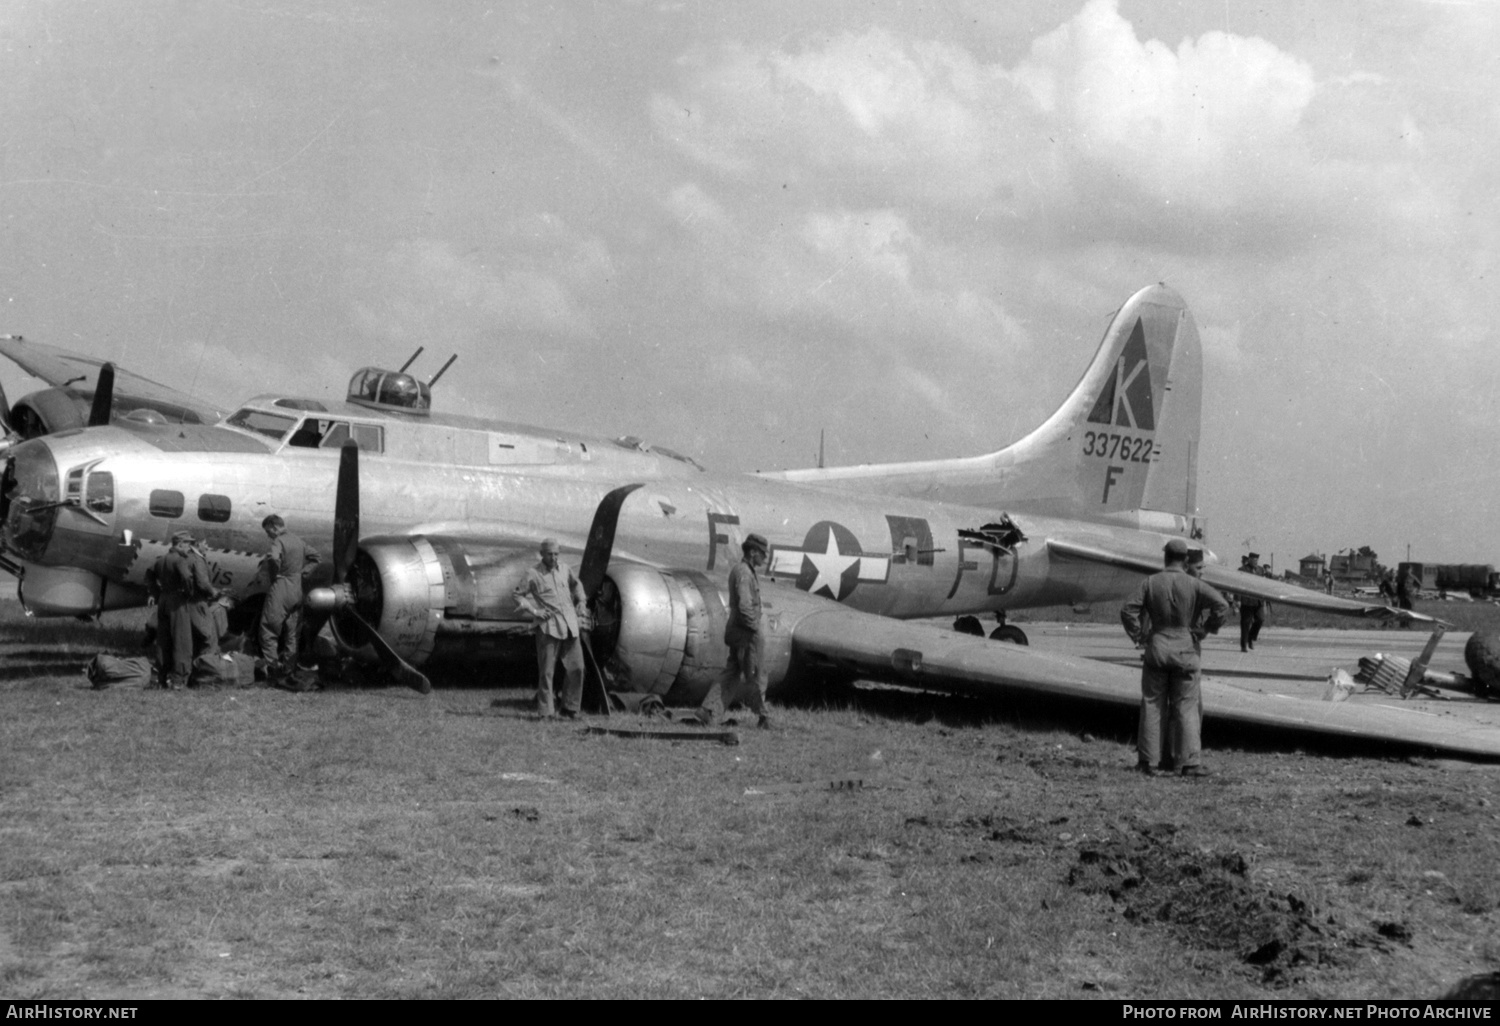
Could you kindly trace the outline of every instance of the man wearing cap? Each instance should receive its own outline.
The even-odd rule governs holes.
[[[196,648],[207,643],[207,638],[201,634],[195,639],[194,604],[211,597],[214,591],[205,569],[200,571],[192,556],[192,534],[184,530],[173,534],[170,550],[159,558],[148,576],[148,586],[157,596],[157,638],[159,649],[159,683],[163,688],[176,689],[184,687],[188,680]]]
[[[1147,775],[1156,775],[1161,764],[1163,720],[1170,717],[1176,744],[1177,770],[1184,776],[1207,776],[1209,771],[1201,765],[1200,640],[1206,633],[1216,633],[1227,617],[1228,604],[1219,592],[1185,570],[1189,550],[1183,539],[1173,538],[1164,547],[1165,568],[1144,580],[1132,598],[1120,610],[1123,626],[1134,643],[1145,645],[1142,674],[1142,701],[1139,720],[1137,768]],[[1202,627],[1194,627],[1201,612],[1208,611]],[[1142,629],[1143,617],[1148,618],[1149,628]]]
[[[215,615],[215,609],[220,608],[214,604],[220,593],[212,584],[212,574],[207,560],[205,540],[200,538],[190,541],[188,551],[193,577],[193,598],[189,605],[190,618],[193,635],[193,653],[195,660],[200,654],[216,654],[224,631]]]
[[[275,513],[262,520],[262,529],[271,541],[270,551],[262,563],[262,572],[268,575],[270,583],[259,620],[259,639],[262,658],[286,674],[296,670],[303,599],[303,576],[307,567],[320,561],[300,538],[287,530],[284,519]]]
[[[514,593],[517,605],[534,620],[538,667],[537,710],[544,718],[554,716],[552,685],[555,664],[561,659],[564,670],[564,683],[560,701],[560,714],[567,718],[576,717],[580,710],[583,686],[584,664],[580,642],[581,620],[587,617],[586,595],[572,569],[559,561],[559,545],[555,538],[545,538],[539,546],[540,563],[529,569]]]
[[[1264,603],[1260,598],[1247,595],[1240,597],[1239,604],[1240,608],[1239,617],[1241,651],[1246,652],[1253,649],[1264,621],[1265,613]],[[1258,563],[1258,553],[1250,552],[1243,559],[1239,571],[1260,577],[1261,573]]]
[[[770,722],[764,699],[766,683],[763,665],[764,642],[761,627],[761,607],[758,568],[767,562],[769,548],[767,540],[760,534],[750,533],[742,544],[742,560],[734,565],[729,574],[729,606],[724,638],[729,650],[725,671],[714,682],[700,705],[699,718],[705,724],[711,724],[723,714],[726,705],[742,700],[757,714],[759,727],[769,728]]]

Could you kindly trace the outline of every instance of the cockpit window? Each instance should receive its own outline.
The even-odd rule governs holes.
[[[280,442],[296,422],[296,418],[268,413],[246,407],[236,412],[225,421],[225,425],[252,431]]]
[[[316,418],[308,418],[302,422],[292,434],[288,441],[289,446],[312,448],[318,447],[323,436],[324,422]]]
[[[351,425],[345,421],[334,422],[323,437],[321,444],[322,448],[339,449],[352,436],[357,445],[363,452],[383,453],[383,429],[378,425],[361,424],[357,423]]]

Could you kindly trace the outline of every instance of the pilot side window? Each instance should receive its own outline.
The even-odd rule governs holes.
[[[97,513],[108,513],[114,511],[114,486],[112,473],[107,471],[96,471],[88,475],[86,484],[85,501],[86,508]]]
[[[362,451],[377,453],[383,452],[383,430],[380,426],[356,423],[351,425],[345,422],[334,422],[322,439],[321,447],[338,449],[352,436],[357,445]]]
[[[174,519],[182,516],[185,506],[184,494],[175,490],[151,490],[148,507],[150,514],[156,517]]]
[[[294,418],[264,412],[247,407],[236,412],[224,421],[227,425],[252,431],[278,441],[282,439],[296,422]]]
[[[288,446],[314,448],[318,447],[323,436],[323,422],[316,418],[307,418],[298,427],[288,440]]]
[[[231,502],[228,496],[209,494],[204,494],[199,497],[198,504],[198,518],[202,521],[216,523],[223,523],[229,521],[231,514]]]

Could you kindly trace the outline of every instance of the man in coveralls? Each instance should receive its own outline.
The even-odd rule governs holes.
[[[724,639],[729,649],[725,670],[713,683],[702,702],[698,714],[700,721],[707,725],[722,717],[726,703],[742,700],[757,714],[759,727],[768,729],[771,725],[764,699],[766,682],[763,664],[764,643],[761,628],[761,607],[758,568],[767,562],[769,544],[761,534],[751,533],[742,544],[742,560],[731,569],[728,582],[729,604]]]
[[[318,558],[299,537],[289,532],[282,517],[273,513],[263,520],[262,527],[271,542],[270,552],[262,564],[270,579],[270,587],[266,595],[259,623],[259,639],[262,658],[286,674],[296,670],[303,598],[303,573],[308,565],[318,562]]]
[[[193,637],[193,655],[195,659],[201,654],[217,654],[223,632],[214,612],[218,607],[214,604],[220,593],[212,584],[212,576],[206,556],[205,543],[201,538],[190,542],[188,550],[194,582],[194,596],[189,606]]]
[[[150,573],[148,584],[157,596],[157,638],[159,649],[159,682],[162,687],[175,690],[186,687],[196,649],[207,644],[208,638],[200,633],[200,645],[195,645],[194,605],[205,605],[213,597],[214,591],[204,563],[200,566],[192,557],[192,534],[185,530],[174,533],[169,551],[159,558]]]
[[[1169,716],[1175,734],[1179,772],[1185,776],[1207,776],[1210,772],[1201,765],[1200,692],[1200,640],[1206,633],[1217,633],[1228,613],[1228,603],[1218,591],[1185,571],[1188,547],[1182,539],[1173,538],[1164,547],[1165,568],[1143,581],[1133,597],[1121,609],[1122,624],[1133,642],[1145,645],[1142,674],[1142,697],[1138,735],[1138,770],[1149,776],[1158,774],[1161,762],[1163,720]],[[1194,627],[1204,609],[1208,614],[1200,629]],[[1149,629],[1143,632],[1142,617],[1149,617]]]
[[[552,682],[556,663],[561,659],[564,670],[564,684],[560,698],[561,716],[574,719],[580,711],[585,667],[580,642],[581,623],[587,616],[586,594],[572,569],[559,561],[559,544],[554,538],[545,538],[539,546],[540,562],[528,571],[514,592],[516,602],[534,621],[538,665],[537,712],[546,719],[555,715]]]

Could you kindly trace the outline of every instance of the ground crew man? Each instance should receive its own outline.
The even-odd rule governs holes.
[[[1170,717],[1177,744],[1177,769],[1183,776],[1206,776],[1210,772],[1201,765],[1200,639],[1207,633],[1216,633],[1228,614],[1227,601],[1213,588],[1185,571],[1188,549],[1182,539],[1173,538],[1164,548],[1165,569],[1147,578],[1121,610],[1122,625],[1133,641],[1144,646],[1137,769],[1150,776],[1160,772],[1163,720]],[[1204,610],[1208,613],[1201,627],[1194,627]],[[1149,629],[1142,630],[1143,617],[1149,618]]]
[[[1401,572],[1396,584],[1396,590],[1398,607],[1403,610],[1412,610],[1414,602],[1421,590],[1421,583],[1411,566],[1407,566]]]
[[[217,654],[223,633],[214,611],[220,607],[214,605],[219,593],[212,583],[212,575],[207,560],[204,541],[200,539],[190,543],[188,551],[194,580],[194,596],[189,606],[193,637],[193,652],[195,660],[201,654]]]
[[[564,685],[558,702],[562,717],[575,718],[580,710],[583,686],[584,664],[580,641],[581,625],[587,618],[586,596],[580,583],[570,567],[560,562],[558,541],[546,537],[539,546],[540,563],[529,569],[514,593],[517,605],[534,620],[538,667],[537,712],[546,719],[555,715],[552,682],[556,663],[561,659],[564,670]]]
[[[729,576],[729,606],[724,638],[729,650],[725,671],[714,682],[700,705],[699,718],[706,725],[722,717],[726,704],[732,704],[737,700],[745,702],[758,717],[758,726],[769,729],[770,721],[764,699],[766,680],[763,664],[764,646],[758,568],[766,563],[769,549],[766,538],[753,532],[742,543],[742,560],[731,569]]]
[[[1242,595],[1239,601],[1240,609],[1239,616],[1241,652],[1252,650],[1264,623],[1265,613],[1265,605],[1260,598],[1249,595]],[[1239,571],[1256,576],[1261,576],[1257,553],[1252,552],[1243,558]]]
[[[201,573],[191,554],[192,535],[187,530],[174,533],[169,551],[159,558],[148,576],[148,587],[157,597],[157,639],[159,650],[159,684],[166,689],[179,689],[186,686],[195,654],[195,640],[208,641],[202,635],[196,640],[192,608],[194,604],[212,598],[213,589],[205,568]]]
[[[306,567],[319,561],[301,539],[288,531],[281,516],[272,513],[263,520],[262,527],[271,542],[270,552],[262,563],[263,572],[268,575],[270,582],[259,621],[259,639],[262,659],[281,672],[290,673],[296,670],[303,597],[303,575]]]

